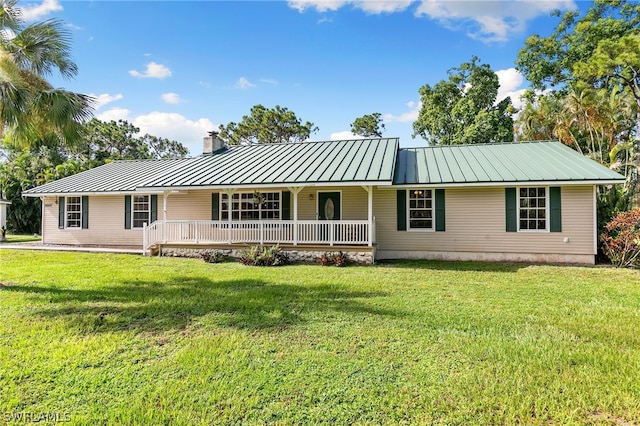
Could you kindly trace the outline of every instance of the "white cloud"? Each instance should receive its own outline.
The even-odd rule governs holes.
[[[525,29],[528,21],[538,16],[548,14],[554,10],[573,10],[577,8],[574,0],[550,0],[546,1],[520,0],[515,1],[495,0],[470,0],[458,1],[436,0],[422,0],[415,12],[416,17],[426,16],[438,22],[445,27],[456,30],[464,29],[469,37],[487,42],[500,41],[506,41],[511,34],[521,32]]]
[[[279,83],[277,80],[268,78],[263,78],[259,80],[260,82],[272,85],[278,85]]]
[[[102,94],[98,95],[91,93],[88,95],[95,98],[96,102],[94,106],[96,110],[98,110],[105,105],[123,99],[123,95],[121,94],[112,95],[108,94]]]
[[[129,121],[130,110],[123,108],[112,108],[108,110],[96,115],[96,118],[102,121],[107,122],[113,121],[124,120]]]
[[[247,79],[244,77],[240,77],[237,81],[234,87],[242,90],[246,90],[251,88],[256,87],[256,85],[252,83]]]
[[[21,17],[25,22],[29,22],[39,20],[45,16],[53,12],[62,11],[63,7],[59,3],[57,0],[44,0],[39,4],[29,4],[23,7],[19,8],[21,11]]]
[[[407,9],[416,0],[291,0],[287,2],[290,7],[297,10],[303,12],[308,9],[314,9],[318,12],[324,12],[335,11],[343,7],[348,5],[366,12],[372,14],[388,13],[399,12]],[[317,23],[332,22],[329,20],[322,20]]]
[[[392,13],[405,11],[415,4],[414,16],[419,17],[427,17],[452,30],[465,30],[469,37],[486,42],[501,41],[506,41],[511,34],[521,32],[525,30],[527,22],[541,15],[546,15],[555,10],[573,10],[577,8],[575,0],[412,0],[288,0],[288,6],[301,12],[314,8],[319,13],[335,11],[343,7],[350,6],[370,14]],[[317,23],[330,22],[329,18],[322,18]]]
[[[335,11],[347,4],[350,3],[348,0],[292,0],[288,1],[289,8],[290,7],[299,11],[300,12],[304,12],[307,8],[316,9],[318,12]]]
[[[354,134],[350,131],[341,131],[339,132],[335,132],[330,134],[330,139],[333,140],[337,140],[356,139],[365,139],[365,137],[360,135],[356,135]]]
[[[511,97],[511,101],[515,108],[520,109],[524,103],[520,99],[527,89],[521,87],[524,81],[524,79],[520,72],[514,68],[510,68],[508,69],[496,71],[500,85],[497,96],[496,102],[499,102],[507,97]]]
[[[146,69],[143,73],[136,70],[130,70],[129,74],[137,78],[156,78],[163,79],[172,75],[172,73],[170,69],[164,65],[158,64],[155,62],[151,62],[146,65]]]
[[[409,101],[406,105],[409,110],[399,115],[395,115],[388,113],[383,116],[385,122],[391,123],[392,122],[411,122],[415,121],[418,117],[422,104],[419,102]]]
[[[140,129],[139,135],[147,134],[180,142],[188,148],[191,155],[199,155],[202,151],[202,141],[204,137],[208,135],[208,132],[217,130],[220,127],[204,117],[196,120],[191,120],[179,114],[154,111],[148,114],[133,117],[128,109],[120,108],[113,108],[95,116],[100,120],[107,122],[112,120],[117,121],[121,119],[127,121]]]
[[[148,114],[135,117],[132,122],[137,127],[140,129],[140,134],[149,134],[155,136],[177,141],[188,147],[191,155],[198,155],[202,153],[202,143],[203,137],[207,136],[209,132],[220,128],[208,119],[204,118],[200,118],[194,121],[176,113],[170,113],[154,111]]]
[[[161,95],[162,100],[166,103],[169,104],[179,104],[183,102],[183,101],[178,94],[171,92],[167,93],[165,93]]]

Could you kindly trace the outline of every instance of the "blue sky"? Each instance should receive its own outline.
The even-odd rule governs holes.
[[[501,82],[500,97],[511,95],[516,105],[518,96],[528,85],[513,67],[517,52],[531,33],[549,34],[559,21],[549,15],[552,10],[586,9],[590,3],[567,0],[534,1],[422,0],[353,1],[348,0],[268,1],[69,1],[46,0],[39,2],[20,2],[25,20],[31,22],[52,18],[62,19],[73,34],[73,55],[80,73],[73,81],[52,76],[54,86],[95,96],[99,101],[94,115],[103,120],[125,119],[140,128],[141,132],[177,140],[188,146],[192,155],[200,155],[202,138],[220,124],[241,120],[255,104],[287,107],[304,121],[313,121],[320,129],[310,140],[348,139],[350,124],[357,117],[375,112],[383,114],[387,137],[400,137],[402,146],[424,146],[426,141],[412,138],[412,126],[419,109],[418,88],[447,78],[447,70],[469,60],[474,54],[497,71]]]

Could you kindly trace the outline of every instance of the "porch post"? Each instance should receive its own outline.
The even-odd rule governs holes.
[[[227,195],[228,203],[227,202],[228,210],[228,244],[231,245],[232,243],[232,207],[233,201],[232,203],[233,194],[237,191],[234,189],[225,189],[223,192]]]
[[[373,240],[373,208],[372,204],[373,186],[363,186],[368,195],[368,233],[367,237],[368,241],[368,246],[371,247]]]
[[[164,190],[163,195],[163,221],[162,225],[163,233],[163,243],[167,244],[167,210],[168,198],[169,192]]]
[[[302,187],[288,187],[287,189],[294,195],[293,202],[293,219],[294,223],[293,232],[293,244],[296,245],[298,244],[298,196],[299,192],[304,188]]]

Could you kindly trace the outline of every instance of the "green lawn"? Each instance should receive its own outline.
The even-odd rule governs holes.
[[[0,263],[0,424],[12,413],[54,413],[70,417],[72,424],[199,425],[241,423],[309,424],[640,424],[640,271],[614,269],[477,263],[401,262],[382,266],[341,268],[300,265],[272,268],[245,267],[235,263],[209,264],[196,260],[116,255],[1,250]]]
[[[30,235],[15,235],[7,232],[6,237],[6,243],[15,243],[34,242],[41,241],[41,236],[39,235],[34,234]]]

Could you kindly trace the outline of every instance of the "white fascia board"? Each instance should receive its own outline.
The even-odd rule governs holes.
[[[136,192],[148,192],[152,191],[161,193],[165,191],[203,190],[237,189],[256,188],[276,188],[299,187],[334,187],[367,186],[390,186],[393,184],[389,181],[351,181],[349,182],[320,182],[292,183],[286,182],[274,184],[263,184],[255,183],[236,185],[214,185],[192,186],[175,186],[147,188],[143,187],[136,188]]]
[[[62,192],[40,193],[35,193],[23,194],[23,197],[31,197],[35,198],[50,197],[83,196],[105,196],[124,195],[141,194],[139,193],[148,194],[162,194],[164,191],[160,191],[153,189],[155,190],[141,191],[115,191],[107,192],[109,191],[91,192]]]
[[[474,187],[496,187],[519,186],[573,186],[623,184],[625,180],[587,180],[581,181],[574,180],[570,181],[528,181],[482,182],[454,183],[441,184],[423,183],[406,184],[398,185],[394,185],[383,189],[400,189],[421,187],[438,188],[451,188]]]

